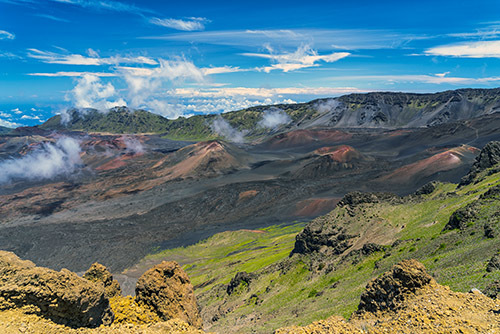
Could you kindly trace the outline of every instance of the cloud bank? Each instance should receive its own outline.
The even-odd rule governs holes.
[[[445,45],[432,48],[425,51],[425,55],[442,56],[447,56],[465,58],[500,58],[500,40],[492,40],[490,41],[484,41],[470,42],[457,44]]]
[[[63,175],[68,176],[74,173],[82,163],[80,156],[81,149],[78,141],[69,137],[61,137],[54,143],[45,143],[39,148],[18,159],[11,159],[0,162],[0,184],[8,183],[14,180],[43,180],[52,178]]]

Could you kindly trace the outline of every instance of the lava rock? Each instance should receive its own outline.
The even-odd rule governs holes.
[[[254,277],[255,276],[246,272],[238,272],[231,280],[226,289],[228,295],[231,295],[241,284],[245,284],[248,286]]]
[[[153,267],[144,273],[139,279],[135,288],[137,302],[151,308],[163,320],[167,320],[176,318],[186,321],[191,325],[200,328],[202,324],[195,296],[193,287],[187,275],[175,261],[165,261]]]
[[[313,221],[306,226],[303,231],[296,236],[295,246],[290,255],[297,254],[308,254],[321,251],[325,253],[336,255],[342,254],[347,249],[352,246],[352,239],[357,236],[353,235],[349,235],[344,228],[331,224],[323,224]]]
[[[112,275],[108,269],[104,265],[97,263],[92,264],[91,266],[83,276],[83,278],[93,282],[99,282],[104,284],[105,291],[106,297],[111,298],[117,296],[121,296],[121,288],[118,282],[114,280]]]
[[[356,313],[370,312],[374,313],[378,311],[383,311],[387,309],[395,310],[400,303],[404,301],[405,297],[408,293],[414,293],[419,289],[436,281],[427,273],[423,264],[415,260],[404,260],[393,266],[392,270],[375,279],[368,283],[365,291],[361,296],[360,304]]]
[[[415,193],[415,195],[421,196],[422,195],[427,195],[432,193],[436,190],[438,183],[439,182],[433,181],[432,181],[428,183],[419,188]]]
[[[476,218],[477,214],[476,202],[473,202],[464,207],[459,209],[452,213],[450,217],[448,222],[442,230],[449,230],[458,229],[463,230],[467,227],[467,223],[471,221]]]
[[[498,299],[496,298],[500,297],[500,281],[496,280],[487,285],[485,289],[484,290],[484,294],[489,297],[493,299]]]
[[[48,318],[55,322],[72,327],[96,327],[102,324],[107,325],[112,323],[114,316],[111,310],[102,285],[97,285],[84,279],[65,269],[58,272],[47,268],[37,267],[30,261],[24,261],[11,252],[0,251],[0,309],[7,309],[21,307],[28,305],[34,306],[38,314]]]

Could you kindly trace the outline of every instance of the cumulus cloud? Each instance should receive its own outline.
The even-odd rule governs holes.
[[[21,124],[13,122],[6,120],[0,118],[0,126],[1,126],[9,128],[16,128],[22,126]]]
[[[59,176],[68,176],[73,174],[82,163],[80,156],[81,149],[78,141],[69,137],[61,137],[54,143],[45,143],[39,148],[20,158],[14,159],[10,159],[0,162],[0,169],[2,172],[0,175],[0,184],[10,182],[14,180],[41,180],[50,179]]]
[[[76,108],[95,108],[101,110],[108,109],[117,106],[123,106],[127,104],[123,99],[119,98],[113,101],[109,98],[115,97],[117,93],[114,87],[111,83],[103,84],[99,78],[100,77],[88,74],[78,79],[77,84],[71,91],[67,97],[73,104]]]
[[[180,19],[166,18],[165,19],[155,18],[157,17],[149,19],[151,23],[156,25],[183,31],[199,31],[205,29],[205,23],[211,22],[205,18],[196,17],[192,17],[184,20]]]
[[[337,61],[350,55],[348,52],[337,52],[325,55],[320,55],[308,45],[301,45],[295,52],[278,54],[273,53],[274,49],[268,47],[269,54],[259,53],[244,53],[243,55],[247,56],[265,58],[275,62],[275,63],[270,66],[266,66],[257,69],[268,73],[273,70],[282,70],[283,72],[287,72],[305,68],[319,66],[318,62],[322,61],[329,63]]]
[[[482,41],[470,42],[455,44],[439,46],[429,49],[424,52],[426,55],[439,56],[447,56],[465,58],[500,58],[500,40],[491,40],[489,41]]]
[[[11,33],[4,30],[0,30],[0,40],[6,39],[10,39],[11,40],[15,38],[15,35]]]
[[[211,124],[211,128],[213,132],[220,136],[224,137],[226,140],[237,143],[243,143],[244,141],[245,132],[240,131],[232,127],[226,120],[221,117],[217,117]]]
[[[289,115],[282,110],[276,107],[265,110],[263,113],[262,119],[258,123],[259,126],[273,129],[281,125],[290,123],[292,119]]]

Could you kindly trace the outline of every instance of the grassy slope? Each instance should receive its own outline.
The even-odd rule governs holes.
[[[200,304],[206,314],[224,313],[210,330],[226,332],[249,332],[253,329],[259,332],[269,332],[273,329],[290,324],[301,325],[336,314],[348,317],[356,308],[365,285],[372,278],[389,269],[392,265],[405,258],[416,258],[423,262],[439,283],[446,285],[457,291],[466,291],[474,287],[482,289],[490,282],[500,278],[500,272],[486,273],[485,269],[486,263],[500,248],[499,238],[488,239],[484,237],[483,226],[486,221],[500,233],[500,220],[492,214],[500,211],[500,201],[490,201],[482,206],[479,217],[464,230],[441,232],[454,211],[477,199],[480,195],[493,186],[500,184],[500,174],[494,174],[485,178],[482,182],[459,189],[454,184],[440,184],[434,192],[421,198],[407,198],[403,204],[391,205],[387,203],[362,204],[353,218],[343,214],[344,208],[338,208],[323,218],[335,220],[336,224],[363,222],[370,224],[382,224],[393,233],[384,250],[358,260],[347,258],[342,261],[335,259],[325,259],[325,267],[332,262],[335,268],[329,272],[317,262],[310,262],[307,256],[287,257],[294,244],[294,237],[304,225],[276,226],[264,229],[265,233],[254,233],[246,231],[227,232],[216,235],[193,246],[169,250],[150,256],[156,260],[163,259],[176,260],[181,263],[191,278],[196,290]],[[225,292],[225,286],[238,270],[257,273],[258,277],[247,287],[243,287],[229,297]],[[401,242],[393,244],[396,239]]]

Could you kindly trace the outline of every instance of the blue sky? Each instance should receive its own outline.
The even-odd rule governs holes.
[[[276,1],[227,2],[207,1],[202,2],[74,0],[0,0],[0,126],[36,125],[69,107],[106,109],[115,105],[126,105],[132,108],[143,108],[171,118],[201,113],[220,113],[260,104],[304,102],[315,98],[337,96],[353,92],[383,91],[433,92],[468,87],[487,88],[500,87],[500,1],[383,1],[310,1],[306,2]]]

